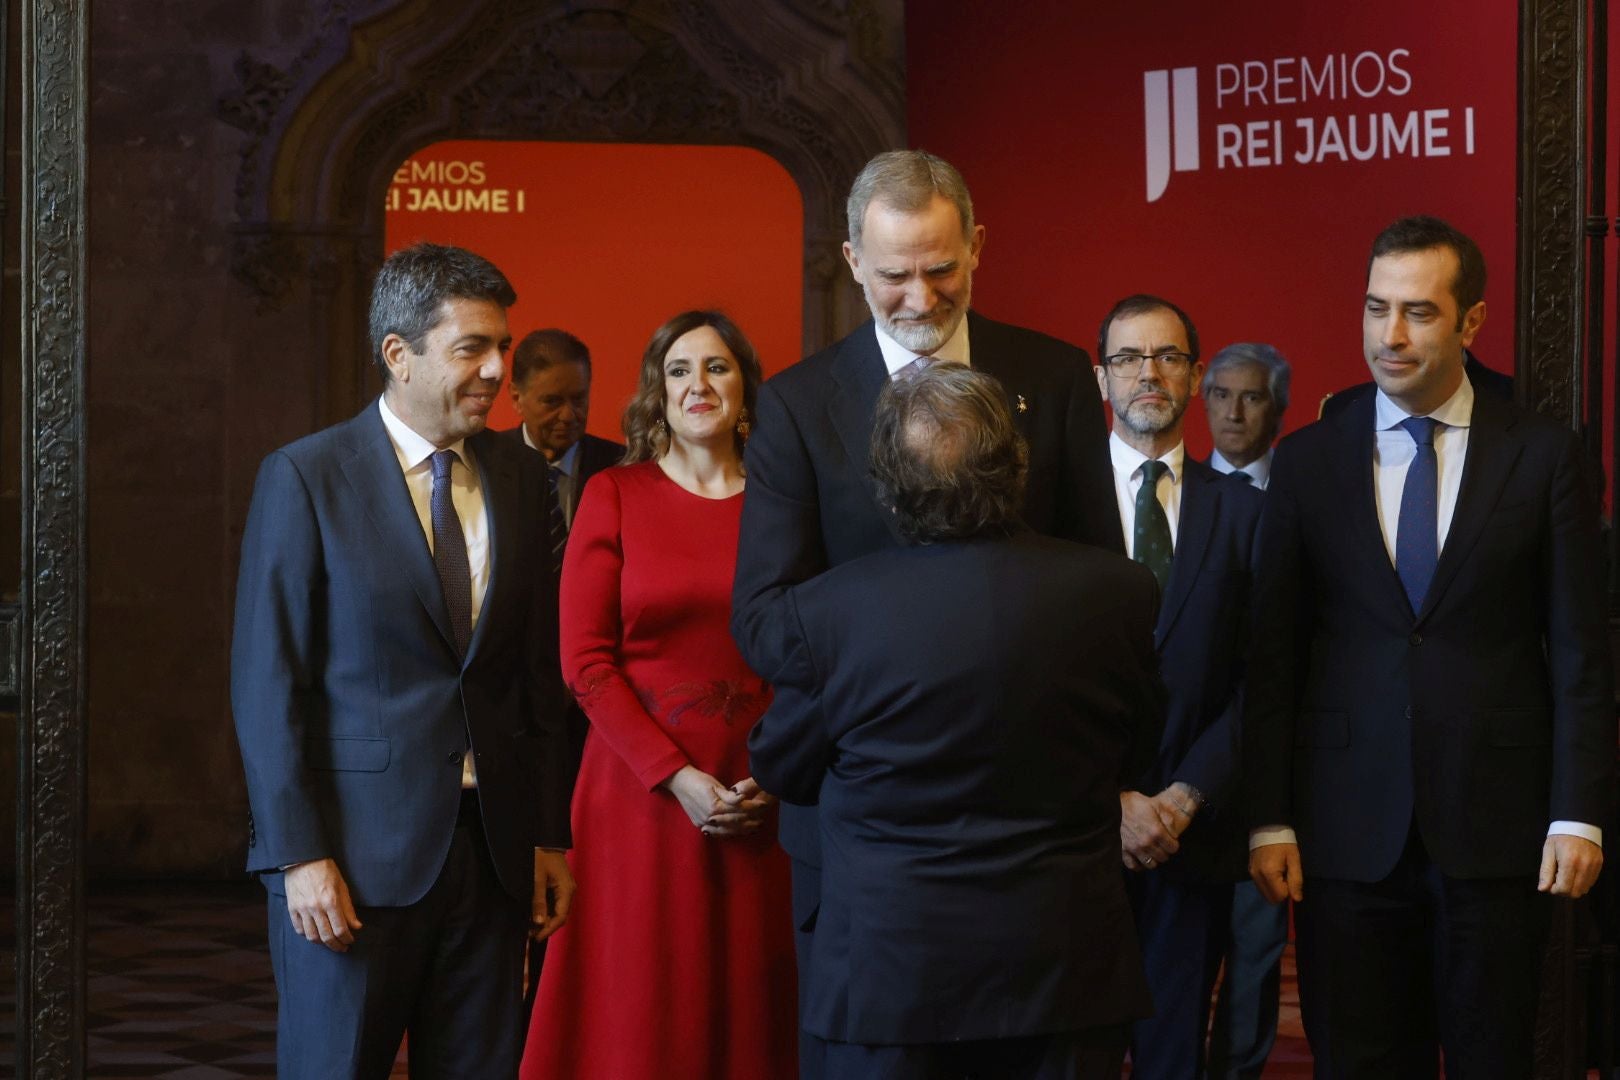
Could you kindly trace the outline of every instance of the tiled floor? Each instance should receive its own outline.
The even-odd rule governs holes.
[[[197,1080],[274,1076],[275,994],[265,942],[265,907],[258,885],[162,885],[97,887],[90,897],[88,1076],[102,1078],[163,1078]],[[1264,1075],[1269,1080],[1309,1076],[1309,1056],[1300,1027],[1291,954],[1285,960],[1280,1040]],[[0,1075],[9,1075],[10,1046],[0,1046]],[[406,1076],[403,1050],[392,1075]]]

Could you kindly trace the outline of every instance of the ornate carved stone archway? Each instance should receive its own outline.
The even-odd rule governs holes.
[[[397,163],[424,145],[450,137],[745,145],[780,161],[801,189],[805,213],[804,344],[807,351],[835,339],[865,315],[836,251],[845,234],[842,205],[850,178],[873,152],[904,144],[904,91],[899,0],[607,0],[592,4],[487,0],[460,5],[408,0],[403,3],[331,3],[316,36],[287,71],[242,56],[237,65],[241,88],[220,103],[220,115],[248,132],[236,187],[239,224],[232,268],[269,308],[296,302],[316,319],[329,358],[313,412],[323,422],[347,415],[366,393],[365,294],[382,252],[384,192]]]

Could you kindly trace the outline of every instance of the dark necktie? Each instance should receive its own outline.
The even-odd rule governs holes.
[[[1157,496],[1158,481],[1169,469],[1163,461],[1149,460],[1142,464],[1143,480],[1136,497],[1132,558],[1148,567],[1157,578],[1162,592],[1167,586],[1173,552],[1173,545],[1167,515]]]
[[[1430,417],[1413,417],[1402,421],[1401,425],[1414,440],[1415,452],[1404,482],[1398,518],[1395,561],[1397,571],[1415,614],[1421,609],[1438,560],[1437,465],[1434,437],[1439,422]]]
[[[1254,485],[1254,478],[1246,472],[1241,470],[1235,470],[1229,475],[1236,480],[1242,483],[1250,485]]]
[[[561,573],[563,555],[568,537],[568,525],[564,509],[561,486],[562,470],[556,467],[548,467],[547,489],[548,493],[548,529],[550,549],[550,566],[554,576]]]
[[[452,499],[452,467],[458,457],[453,450],[441,450],[432,454],[433,482],[431,501],[431,516],[434,546],[434,559],[450,618],[451,627],[459,653],[465,657],[471,634],[471,585],[469,559],[460,521]]]

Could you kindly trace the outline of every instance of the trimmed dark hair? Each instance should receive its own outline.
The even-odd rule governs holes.
[[[556,328],[546,328],[533,331],[524,337],[513,351],[511,379],[514,386],[522,387],[531,375],[561,363],[576,363],[583,367],[588,380],[591,373],[591,361],[588,347],[570,332]]]
[[[395,252],[384,261],[373,284],[369,310],[369,331],[374,360],[385,387],[391,379],[382,350],[383,340],[392,333],[404,339],[414,353],[421,354],[425,337],[442,321],[444,303],[455,299],[486,300],[506,309],[516,304],[516,292],[502,272],[485,258],[463,248],[422,242]]]
[[[1016,520],[1024,497],[1028,460],[1027,446],[1014,425],[1003,387],[995,378],[959,364],[939,362],[908,376],[891,379],[878,396],[870,445],[870,474],[881,504],[893,508],[899,533],[911,544],[1005,533]]]
[[[1099,327],[1096,363],[1100,365],[1105,364],[1107,353],[1107,339],[1112,323],[1121,318],[1127,318],[1157,310],[1168,310],[1178,317],[1184,329],[1193,363],[1197,363],[1201,356],[1199,339],[1196,328],[1189,316],[1177,305],[1170,301],[1154,295],[1138,293],[1127,297],[1117,302],[1103,319]]]
[[[1373,261],[1382,256],[1443,248],[1451,250],[1458,258],[1458,269],[1451,285],[1451,291],[1458,306],[1457,329],[1461,329],[1466,313],[1483,299],[1487,281],[1487,271],[1483,254],[1472,239],[1442,219],[1426,215],[1414,215],[1397,220],[1380,232],[1373,242],[1367,265],[1367,276],[1369,280]]]
[[[1220,371],[1247,365],[1259,366],[1266,371],[1268,378],[1268,390],[1279,417],[1286,411],[1290,399],[1291,367],[1285,356],[1273,346],[1264,343],[1240,342],[1225,346],[1214,355],[1205,370],[1200,389],[1201,395],[1207,398],[1214,385],[1214,377]]]
[[[637,389],[623,413],[622,426],[626,441],[625,464],[660,458],[669,449],[668,429],[658,424],[665,417],[666,401],[663,362],[672,345],[683,335],[703,326],[712,327],[738,363],[744,379],[744,407],[748,416],[754,418],[758,387],[762,380],[762,371],[755,349],[737,325],[722,312],[715,310],[689,310],[674,316],[655,331],[644,350]],[[737,433],[736,441],[739,457],[746,437]]]
[[[878,154],[870,160],[854,180],[846,205],[848,240],[853,249],[860,251],[866,210],[875,201],[908,213],[924,210],[936,194],[950,201],[958,211],[964,239],[970,239],[974,230],[974,216],[971,197],[960,173],[944,159],[922,150],[895,150]]]

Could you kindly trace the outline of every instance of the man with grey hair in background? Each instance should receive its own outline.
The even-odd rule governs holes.
[[[1119,1076],[1128,1024],[1151,1007],[1118,862],[1119,789],[1151,760],[1163,704],[1151,631],[1158,592],[1150,573],[1119,555],[1032,533],[1018,521],[1027,461],[1001,386],[986,374],[943,363],[893,381],[878,397],[869,454],[874,485],[903,543],[839,565],[786,592],[795,646],[806,662],[776,686],[778,696],[749,738],[751,769],[761,785],[794,803],[819,802],[825,858],[802,1017],[805,1042],[816,1044],[828,1078],[1113,1080]]]
[[[805,668],[785,590],[844,562],[901,545],[891,512],[876,499],[868,482],[869,437],[878,394],[897,373],[938,362],[956,362],[997,377],[1029,453],[1029,477],[1020,515],[1032,530],[1123,552],[1119,518],[1115,509],[1101,400],[1082,349],[1034,331],[992,321],[970,310],[972,280],[986,240],[962,176],[949,163],[924,151],[879,153],[856,178],[847,204],[849,237],[842,250],[855,280],[862,288],[873,318],[841,341],[768,380],[760,389],[755,430],[745,454],[748,473],[733,597],[732,631],[744,656],[760,675],[785,687],[802,684]],[[779,835],[794,864],[793,902],[802,989],[808,977],[809,947],[819,907],[820,840],[814,808],[783,807]],[[821,1074],[814,1047],[802,1040],[801,1076],[813,1079]],[[779,687],[776,709],[817,707]]]
[[[1230,937],[1209,1038],[1208,1076],[1222,1080],[1259,1080],[1277,1034],[1282,952],[1288,935],[1288,904],[1269,904],[1251,880],[1234,886],[1230,918]],[[1208,462],[1212,469],[1264,491],[1269,482],[1273,449],[1289,399],[1291,365],[1279,350],[1266,343],[1238,342],[1217,351],[1207,367],[1200,387],[1214,450]]]
[[[1287,359],[1272,345],[1240,341],[1218,351],[1209,363],[1200,386],[1214,449],[1208,462],[1218,473],[1231,474],[1263,491],[1269,482],[1273,445],[1280,431],[1281,420],[1289,402],[1291,368]]]

